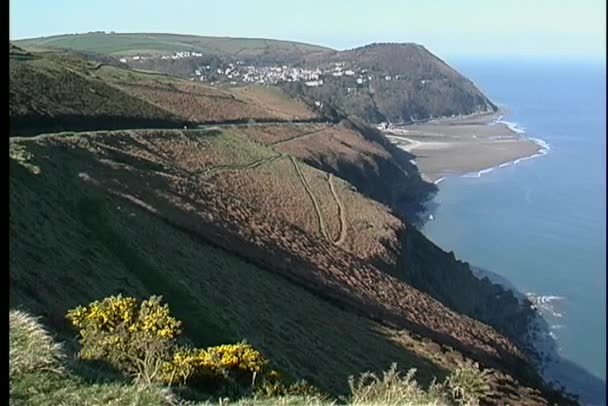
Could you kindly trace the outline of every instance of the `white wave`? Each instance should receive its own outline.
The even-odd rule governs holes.
[[[481,170],[477,172],[467,173],[460,176],[470,178],[478,178],[482,175],[490,172],[498,168],[503,168],[512,165],[516,165],[524,161],[540,157],[546,155],[551,148],[549,144],[545,141],[537,138],[531,138],[529,139],[541,146],[541,149],[536,153],[532,155],[520,158],[500,164],[496,166]]]
[[[549,295],[547,296],[540,296],[536,299],[541,303],[549,303],[552,301],[559,300],[563,300],[566,298],[559,296],[555,296]]]
[[[437,185],[445,179],[445,177],[441,177],[439,178],[433,182],[436,186]]]
[[[517,123],[504,120],[500,119],[501,120],[496,119],[495,124],[502,124],[506,126],[512,131],[518,134],[525,134],[525,129],[518,124]]]
[[[467,173],[461,176],[468,178],[478,178],[482,176],[482,175],[490,172],[497,168],[495,167],[489,167],[491,168],[484,169],[477,172]]]
[[[530,137],[529,139],[541,146],[541,151],[544,150],[548,151],[551,150],[551,146],[545,141],[541,139],[537,138]]]

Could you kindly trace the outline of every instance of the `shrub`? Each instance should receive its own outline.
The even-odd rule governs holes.
[[[135,385],[116,382],[109,382],[102,378],[95,382],[82,378],[78,369],[81,365],[72,362],[64,355],[60,344],[56,343],[35,317],[21,311],[9,310],[9,404],[42,406],[53,405],[129,405],[137,406],[160,405],[177,405],[177,400],[170,391],[157,385]]]
[[[171,316],[167,305],[161,305],[161,298],[156,296],[142,302],[138,309],[136,299],[119,296],[106,297],[102,302],[96,301],[87,306],[81,306],[69,311],[67,317],[79,329],[81,348],[79,355],[82,359],[104,360],[119,369],[133,375],[139,380],[147,382],[159,380],[164,364],[170,361],[175,344],[175,339],[181,332],[179,328],[181,323]]]
[[[455,399],[461,404],[470,405],[478,405],[480,398],[487,393],[490,388],[488,382],[488,377],[490,374],[490,370],[480,370],[478,363],[466,362],[459,366],[447,379],[446,383]]]
[[[444,386],[433,382],[427,391],[421,388],[414,379],[416,369],[410,369],[403,377],[397,369],[397,365],[394,362],[389,369],[383,373],[382,377],[378,377],[375,373],[368,372],[361,374],[359,378],[349,377],[349,384],[351,392],[351,405],[422,405],[444,405],[449,404],[449,399],[445,391]]]
[[[236,381],[252,383],[255,377],[260,374],[268,363],[261,353],[245,342],[235,344],[223,345],[201,349],[183,347],[174,352],[172,359],[164,364],[163,373],[163,380],[168,383],[183,384],[191,380],[219,377]]]
[[[73,325],[79,329],[81,348],[78,356],[83,359],[102,360],[146,383],[157,382],[180,385],[191,385],[213,392],[230,388],[230,392],[252,391],[256,383],[256,378],[264,376],[268,362],[260,352],[245,342],[217,346],[204,349],[178,346],[176,340],[181,333],[180,322],[171,316],[167,305],[162,305],[160,297],[154,296],[138,305],[136,299],[117,295],[69,310],[67,316]]]
[[[15,310],[9,311],[9,380],[26,373],[36,371],[52,370],[57,371],[61,369],[60,362],[63,357],[60,345],[54,342],[52,338],[40,324],[37,319],[24,312]]]
[[[291,383],[287,383],[282,380],[276,371],[270,371],[269,373],[265,374],[255,386],[255,396],[262,399],[291,398],[298,398],[315,399],[318,401],[323,401],[328,399],[329,397],[318,389],[304,380],[295,381]]]

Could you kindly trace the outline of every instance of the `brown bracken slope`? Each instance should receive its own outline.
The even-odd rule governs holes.
[[[348,228],[370,236],[346,238],[344,244],[335,243],[340,231],[339,211],[326,174],[286,155],[251,141],[237,127],[230,130],[184,131],[175,130],[98,132],[73,135],[52,135],[11,141],[11,155],[16,169],[11,185],[11,207],[24,206],[23,197],[41,183],[57,186],[39,196],[40,208],[33,208],[41,222],[36,225],[27,217],[11,216],[11,238],[22,241],[11,254],[23,259],[35,256],[24,239],[59,238],[43,231],[45,224],[58,221],[68,224],[63,230],[70,239],[72,216],[66,213],[70,206],[77,208],[83,221],[95,230],[105,227],[99,220],[99,203],[118,209],[139,210],[202,243],[218,247],[263,269],[279,276],[348,312],[352,312],[394,331],[405,330],[439,345],[434,352],[443,353],[442,348],[448,348],[497,371],[495,386],[511,375],[536,387],[540,382],[525,360],[525,356],[510,340],[486,325],[450,310],[435,299],[381,270],[368,258],[386,255],[374,240],[379,234],[389,238],[406,226],[384,207],[358,194],[344,181],[337,182],[341,199],[354,204],[359,214],[345,212]],[[47,316],[60,321],[62,306],[53,305],[59,292],[33,293],[31,270],[15,263],[11,272],[14,305],[24,304],[35,294],[37,304],[58,312]],[[509,379],[521,404],[544,403],[538,393]],[[71,201],[61,197],[64,187],[80,189]],[[79,249],[84,253],[94,248],[84,239]],[[64,210],[53,212],[53,206],[64,206]],[[128,269],[132,259],[123,259]],[[77,260],[71,267],[80,267]],[[84,254],[79,262],[88,260]],[[45,257],[36,256],[44,263]]]

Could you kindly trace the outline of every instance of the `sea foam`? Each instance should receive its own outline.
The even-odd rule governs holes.
[[[460,176],[468,178],[478,178],[487,173],[491,172],[495,169],[499,168],[503,168],[511,165],[515,165],[523,161],[540,157],[546,155],[551,150],[551,146],[545,141],[538,138],[526,137],[541,147],[537,153],[511,161],[502,163],[496,166],[484,169],[476,172],[466,173]],[[511,131],[520,134],[525,134],[525,129],[518,124],[513,122],[502,120],[503,116],[499,116],[497,119],[487,125],[505,124]]]

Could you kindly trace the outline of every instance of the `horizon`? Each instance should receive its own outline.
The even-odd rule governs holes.
[[[418,43],[440,57],[452,59],[543,59],[590,60],[605,59],[606,39],[605,2],[595,0],[550,2],[543,0],[530,4],[516,0],[507,9],[475,0],[452,4],[446,0],[438,0],[432,4],[415,1],[398,2],[387,0],[381,0],[371,6],[360,1],[325,4],[319,0],[311,0],[291,14],[286,14],[267,0],[251,4],[241,0],[235,0],[230,9],[219,7],[210,8],[190,0],[179,1],[179,6],[135,0],[126,4],[111,0],[103,4],[83,5],[72,0],[62,0],[49,4],[40,0],[24,0],[18,3],[12,2],[9,9],[10,20],[9,35],[11,41],[23,39],[94,32],[137,33],[164,33],[218,37],[245,38],[259,38],[300,42],[324,46],[338,50],[350,49],[373,43]],[[317,25],[314,31],[310,29],[312,20]],[[461,21],[467,21],[464,30]],[[124,11],[117,14],[117,8]]]

